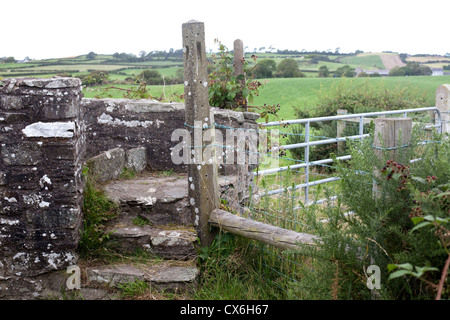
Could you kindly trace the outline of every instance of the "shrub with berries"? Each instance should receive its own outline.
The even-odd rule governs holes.
[[[414,267],[411,263],[389,264],[388,268],[391,272],[389,279],[392,280],[404,275],[410,275],[424,282],[430,292],[437,291],[437,298],[450,293],[450,287],[446,286],[448,265],[450,265],[450,254],[446,253],[450,245],[450,183],[440,184],[437,176],[429,175],[425,178],[416,176],[411,173],[411,168],[395,161],[391,158],[380,171],[386,176],[386,180],[396,184],[395,189],[399,194],[398,199],[406,202],[405,211],[415,226],[407,229],[411,239],[416,239],[410,243],[410,259],[414,257],[416,261],[424,260],[428,264],[432,263],[433,267],[426,265],[422,267]],[[427,248],[431,254],[419,253],[427,238],[436,244],[429,243]],[[431,233],[425,229],[427,226],[435,229]],[[442,269],[444,256],[448,259]],[[416,251],[411,249],[416,247]],[[420,255],[422,259],[417,259]],[[440,276],[437,272],[441,271]]]
[[[211,106],[227,109],[246,108],[248,103],[253,101],[253,97],[259,95],[259,91],[264,84],[252,78],[247,78],[246,75],[251,69],[247,60],[243,59],[243,74],[236,76],[234,74],[233,58],[227,47],[217,39],[214,40],[219,46],[219,53],[212,55],[212,62],[209,67],[210,68],[209,79],[209,100]],[[252,59],[256,62],[258,56],[252,55]]]

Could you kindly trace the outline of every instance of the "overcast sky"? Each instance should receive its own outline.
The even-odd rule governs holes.
[[[273,46],[278,49],[303,50],[335,50],[340,47],[340,52],[353,52],[358,49],[367,52],[391,51],[415,54],[421,53],[444,54],[450,51],[449,33],[450,29],[450,0],[407,1],[403,0],[306,0],[287,1],[209,0],[79,0],[75,1],[57,0],[21,0],[17,1],[2,1],[0,8],[1,33],[0,40],[0,57],[13,56],[17,59],[22,59],[26,56],[35,59],[65,57],[86,54],[91,51],[101,54],[122,52],[138,54],[143,51],[182,49],[181,27],[184,22],[194,19],[205,23],[207,49],[216,49],[213,38],[218,38],[231,49],[235,39],[241,39],[250,49]]]

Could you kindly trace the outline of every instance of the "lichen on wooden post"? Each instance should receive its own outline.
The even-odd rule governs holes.
[[[188,173],[189,199],[193,216],[198,227],[200,242],[203,247],[211,244],[215,235],[209,224],[209,214],[219,206],[218,193],[218,184],[217,161],[213,159],[203,159],[205,145],[214,143],[213,114],[210,110],[209,102],[208,81],[205,41],[205,32],[204,23],[192,20],[182,25],[184,64],[186,126],[191,136],[191,148],[192,154],[188,156],[191,160],[188,166]],[[209,129],[209,141],[205,143],[203,133]]]

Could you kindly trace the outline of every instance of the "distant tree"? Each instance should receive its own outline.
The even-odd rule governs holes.
[[[361,77],[368,77],[369,75],[365,72],[363,71],[361,72],[356,76]]]
[[[402,67],[396,67],[392,69],[389,72],[389,76],[406,76],[406,70]]]
[[[291,58],[287,58],[285,59],[284,59],[278,64],[277,69],[276,76],[279,77],[286,78],[305,77],[305,76],[299,69],[298,63],[293,59]]]
[[[92,60],[96,58],[97,56],[97,54],[92,51],[88,53],[86,57],[87,59]]]
[[[255,77],[256,78],[261,79],[268,78],[272,78],[274,73],[276,72],[277,68],[275,60],[271,59],[263,59],[256,64],[252,71],[252,73]]]
[[[93,71],[87,75],[81,76],[80,77],[81,80],[83,85],[89,86],[96,85],[101,85],[107,83],[109,80],[109,76],[108,72],[104,71]]]
[[[402,67],[397,67],[393,69],[389,72],[389,76],[410,76],[427,75],[431,75],[432,71],[429,67],[421,65],[420,63],[416,62],[408,62],[406,66]]]
[[[15,58],[13,57],[7,57],[4,61],[4,63],[15,63],[17,62]]]
[[[399,56],[400,58],[403,63],[407,63],[408,54],[404,53],[400,53]]]
[[[330,74],[330,72],[327,66],[325,65],[323,65],[319,67],[319,71],[318,76],[320,78],[325,78],[329,76]]]
[[[184,68],[178,68],[176,71],[176,78],[181,80],[181,83],[184,79]]]
[[[146,84],[151,85],[163,84],[163,79],[161,74],[156,70],[145,70],[141,72],[138,77],[144,81],[145,81]]]
[[[338,77],[354,77],[356,74],[355,69],[351,67],[348,65],[344,65],[336,70],[335,72],[335,76]]]

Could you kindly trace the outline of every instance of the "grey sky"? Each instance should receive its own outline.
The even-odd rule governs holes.
[[[142,51],[177,49],[182,47],[181,24],[193,19],[205,22],[207,48],[216,49],[213,38],[218,38],[231,49],[234,40],[240,37],[250,49],[272,46],[277,49],[334,51],[339,47],[341,52],[353,52],[358,49],[367,52],[392,51],[415,54],[419,53],[444,54],[450,51],[450,46],[446,34],[449,29],[450,0],[429,0],[425,2],[395,0],[359,1],[355,0],[287,1],[251,1],[157,0],[129,0],[125,1],[87,0],[68,1],[54,0],[23,0],[3,2],[0,8],[2,25],[2,34],[0,42],[0,56],[13,56],[17,59],[23,59],[26,55],[33,59],[74,56],[91,52],[109,54],[120,52],[137,54]]]

